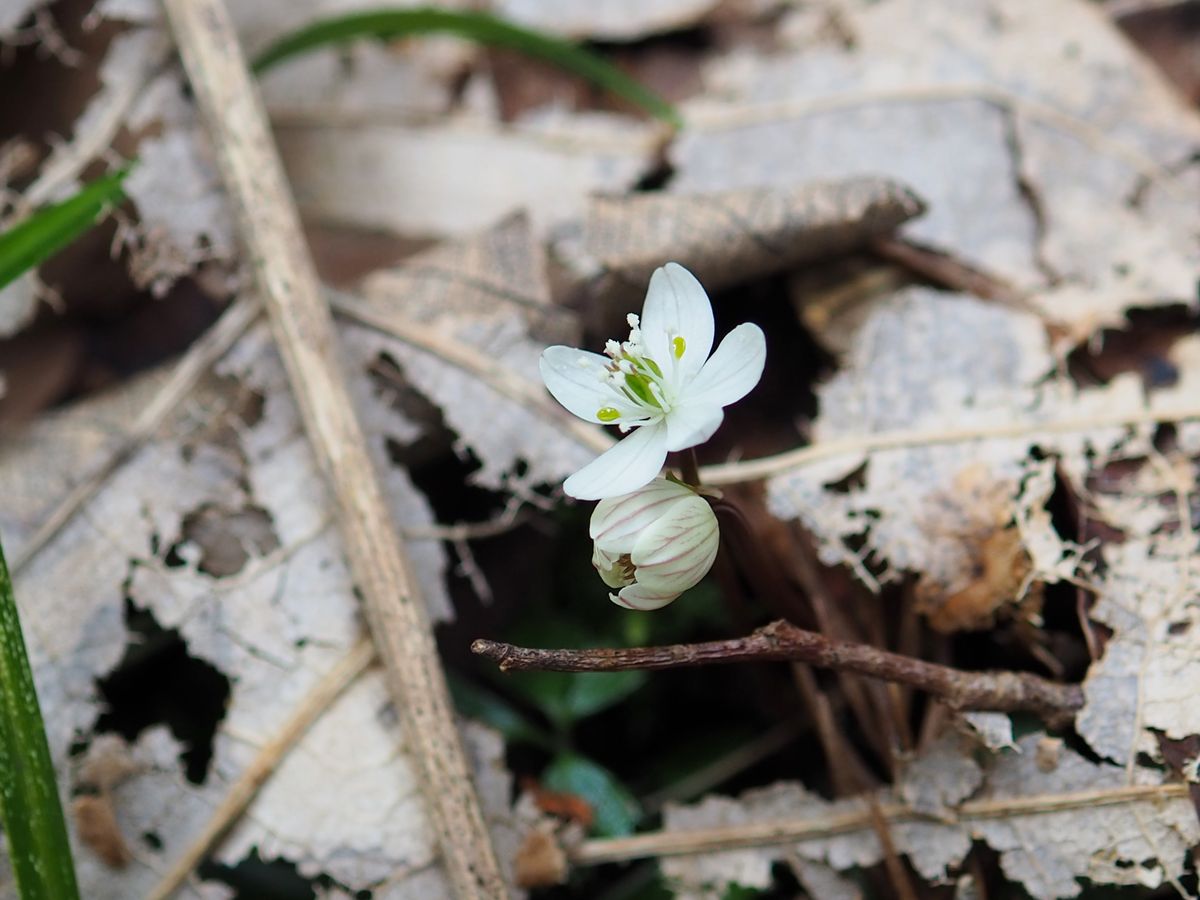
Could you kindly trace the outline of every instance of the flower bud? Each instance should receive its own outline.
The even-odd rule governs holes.
[[[590,534],[594,542],[593,564],[606,584],[620,591],[609,598],[616,604],[635,610],[653,610],[671,603],[684,591],[696,585],[709,571],[715,559],[719,543],[718,522],[708,502],[687,486],[660,477],[633,493],[606,499],[597,504],[591,519]]]

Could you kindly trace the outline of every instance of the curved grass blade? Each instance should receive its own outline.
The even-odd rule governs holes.
[[[94,225],[100,216],[109,208],[123,201],[122,182],[129,170],[123,169],[98,178],[84,186],[78,193],[64,201],[41,208],[29,218],[0,235],[0,289],[7,285],[30,269],[37,266],[71,243]]]
[[[680,118],[672,105],[598,56],[572,43],[515,25],[483,12],[445,10],[431,7],[404,9],[384,9],[322,19],[280,38],[254,60],[253,69],[259,75],[283,60],[324,46],[335,45],[362,38],[391,39],[418,34],[449,33],[483,44],[508,48],[555,64],[641,107],[657,117],[675,126],[680,125]]]
[[[68,839],[37,696],[28,661],[10,578],[0,547],[0,817],[10,853],[10,863],[21,900],[75,900],[79,897]]]

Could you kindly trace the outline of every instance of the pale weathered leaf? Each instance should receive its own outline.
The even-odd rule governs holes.
[[[587,0],[562,0],[553,4],[530,0],[494,0],[492,7],[496,14],[528,26],[571,37],[613,40],[627,40],[645,37],[652,34],[695,26],[719,5],[719,0],[629,0],[596,4]]]
[[[544,249],[534,238],[527,218],[519,215],[475,237],[447,243],[418,255],[395,270],[377,272],[366,281],[367,312],[383,326],[391,316],[420,327],[476,360],[481,368],[495,370],[491,379],[440,357],[428,347],[401,345],[391,351],[406,381],[439,406],[446,424],[456,433],[460,449],[470,449],[482,463],[470,480],[485,486],[521,492],[523,486],[557,482],[586,463],[610,441],[599,430],[575,421],[547,398],[538,369],[538,357],[547,343],[577,343],[579,329],[571,313],[550,303]]]
[[[1200,827],[1184,792],[1160,785],[1160,771],[1092,763],[1043,735],[1031,734],[1020,740],[1016,753],[1002,753],[968,774],[969,759],[959,758],[945,741],[910,767],[897,797],[887,790],[875,799],[895,846],[927,880],[946,880],[969,851],[973,840],[983,840],[999,852],[1004,872],[1037,899],[1074,897],[1081,891],[1080,876],[1102,883],[1157,885],[1182,874],[1190,846],[1200,835]],[[781,783],[732,798],[712,796],[691,807],[667,806],[664,827],[674,832],[773,824],[781,834],[805,835],[791,842],[775,839],[770,846],[663,858],[661,867],[682,898],[719,898],[731,884],[762,888],[769,887],[774,862],[797,864],[800,877],[815,877],[804,862],[843,872],[879,863],[883,857],[872,814],[864,800],[823,801],[794,784]],[[950,801],[935,818],[921,798]],[[1054,752],[1039,753],[1039,744],[1049,741]],[[845,896],[843,881],[835,889]]]
[[[152,759],[113,790],[117,822],[136,851],[130,867],[114,872],[85,846],[77,848],[80,877],[89,898],[141,896],[200,831],[220,797],[316,681],[360,639],[362,625],[323,480],[316,469],[266,329],[260,326],[241,341],[159,434],[120,468],[47,547],[20,572],[17,584],[53,753],[64,774],[69,747],[91,740],[103,707],[95,683],[112,670],[136,636],[126,631],[128,609],[145,610],[162,629],[177,630],[190,655],[230,680],[230,696],[214,738],[212,762],[201,784],[189,783],[180,760],[185,748],[161,731],[144,733],[131,752]],[[355,891],[390,884],[383,896],[448,896],[412,770],[403,753],[403,734],[378,675],[368,675],[341,698],[294,749],[219,856],[233,864],[252,846],[293,859],[304,873],[327,873]],[[0,465],[5,482],[20,487],[28,472],[38,472],[57,500],[71,482],[70,469],[108,444],[132,398],[93,410],[83,406],[44,423],[38,438],[80,445],[49,459],[33,441],[10,447]],[[356,392],[400,527],[431,525],[430,506],[383,451],[398,414],[359,376]],[[476,757],[498,835],[511,847],[518,839],[506,817],[508,790],[498,737],[484,735]],[[445,558],[439,542],[426,540],[410,544],[426,600],[441,617],[449,612],[443,581]],[[53,503],[34,490],[17,491],[4,513],[28,533]]]
[[[42,7],[47,6],[50,0],[6,0],[0,7],[0,41],[7,42],[13,41],[17,34],[19,28],[28,16]]]
[[[1197,250],[1191,238],[1200,215],[1186,200],[1193,177],[1187,167],[1200,141],[1200,122],[1118,32],[1087,4],[969,0],[926,15],[919,0],[873,3],[862,0],[830,0],[817,6],[838,28],[815,29],[813,10],[798,11],[796,27],[781,26],[796,46],[766,55],[738,48],[712,64],[707,92],[684,110],[691,126],[670,149],[677,174],[669,188],[683,193],[746,186],[786,186],[814,178],[885,174],[913,187],[928,203],[930,212],[905,230],[909,236],[944,247],[1034,293],[1033,302],[1048,316],[1066,324],[1076,339],[1119,321],[1126,306],[1194,301]]]
[[[598,113],[574,116],[548,112],[505,128],[485,119],[463,118],[426,126],[358,121],[279,124],[279,145],[303,213],[318,221],[380,228],[415,235],[463,235],[492,225],[509,214],[526,208],[540,230],[582,215],[589,192],[623,190],[632,186],[653,166],[653,155],[661,134],[658,126]]]
[[[136,282],[150,285],[160,293],[177,279],[195,270],[199,265],[216,261],[232,265],[235,250],[232,212],[221,189],[214,162],[210,157],[207,142],[197,124],[189,128],[176,128],[159,137],[146,138],[139,147],[139,160],[126,179],[125,189],[137,208],[139,219],[139,237],[131,268]]]
[[[0,338],[9,336],[19,331],[30,322],[37,308],[39,285],[34,272],[29,272],[0,289]]]

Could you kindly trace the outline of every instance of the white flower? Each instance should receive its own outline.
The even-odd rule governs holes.
[[[545,349],[540,360],[541,374],[551,394],[574,415],[595,423],[614,424],[630,435],[565,481],[564,492],[579,499],[598,499],[626,494],[648,483],[662,468],[667,452],[692,447],[708,439],[723,421],[723,408],[745,396],[759,381],[765,361],[765,339],[760,327],[746,322],[732,330],[709,358],[715,330],[710,300],[696,278],[679,264],[669,263],[653,273],[641,317],[630,314],[631,335],[627,342],[607,341],[604,356],[560,345]]]
[[[603,500],[597,504],[591,519],[590,534],[594,542],[593,564],[607,585],[621,590],[609,597],[615,604],[638,610],[653,610],[669,604],[684,591],[694,586],[708,573],[716,556],[719,543],[719,530],[715,514],[708,503],[687,486],[660,477],[631,494]]]

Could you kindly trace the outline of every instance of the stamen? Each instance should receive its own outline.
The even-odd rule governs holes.
[[[625,383],[629,390],[640,400],[643,405],[652,405],[661,408],[661,403],[655,397],[651,387],[651,383],[645,376],[630,374],[626,374]]]
[[[631,329],[638,329],[640,320],[638,315],[633,313],[628,313],[626,319],[626,320]]]
[[[680,359],[684,354],[686,347],[685,339],[681,336],[676,336],[672,341],[672,347],[673,353],[676,359]]]
[[[620,418],[620,412],[616,408],[610,407],[602,407],[596,413],[597,417],[601,422],[610,423],[615,421]]]

